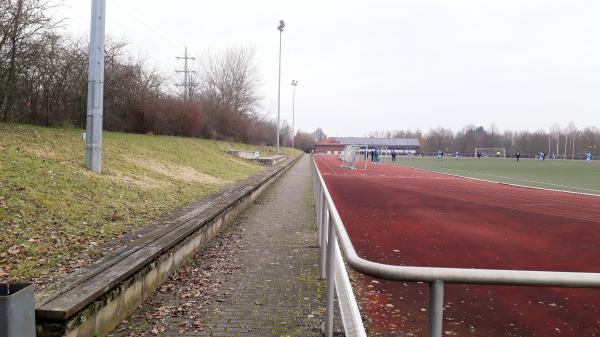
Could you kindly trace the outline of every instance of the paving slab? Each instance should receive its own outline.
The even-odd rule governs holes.
[[[299,162],[274,184],[230,226],[225,229],[208,247],[199,253],[184,267],[163,284],[157,293],[146,301],[128,320],[123,322],[110,336],[280,336],[322,336],[321,326],[324,319],[326,283],[319,279],[319,254],[311,180],[310,157],[305,155]],[[342,335],[339,320],[336,320],[337,335]]]

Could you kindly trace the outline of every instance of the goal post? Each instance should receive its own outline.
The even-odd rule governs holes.
[[[339,158],[342,163],[342,167],[354,169],[366,170],[367,166],[367,160],[368,146],[351,145],[347,145],[344,149],[342,153]]]
[[[480,148],[475,148],[475,152],[474,154],[476,158],[489,157],[506,158],[506,149],[504,148],[486,147],[482,147]]]
[[[380,147],[379,150],[379,162],[382,164],[386,164],[391,163],[391,153],[388,148],[389,147]]]

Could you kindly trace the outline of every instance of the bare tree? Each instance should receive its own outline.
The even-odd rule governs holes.
[[[208,53],[204,56],[199,77],[200,82],[200,93],[203,98],[216,105],[223,110],[246,116],[254,114],[260,106],[262,99],[258,92],[260,81],[256,64],[254,48],[233,47],[227,49],[221,53],[217,54]]]
[[[0,113],[4,122],[12,118],[14,113],[22,72],[36,60],[39,42],[49,35],[58,23],[51,18],[47,13],[53,6],[49,2],[41,0],[2,0],[0,7]]]
[[[570,122],[568,126],[565,129],[565,158],[566,160],[569,156],[568,155],[568,151],[571,151],[571,158],[574,158],[575,152],[574,154],[575,148],[575,137],[577,132],[577,128],[574,122]]]
[[[319,127],[312,133],[313,137],[313,138],[315,141],[315,143],[327,138],[327,136],[323,130],[323,129]]]
[[[548,147],[553,149],[548,151],[550,152],[554,151],[554,147],[552,143],[552,138],[556,139],[556,155],[559,155],[560,142],[561,132],[561,128],[559,124],[555,122],[550,128],[549,136],[549,140],[550,146]]]
[[[206,52],[202,59],[201,67],[197,73],[200,86],[195,99],[199,101],[207,118],[205,137],[212,138],[234,140],[249,142],[256,134],[252,130],[253,126],[264,126],[259,110],[261,106],[262,97],[258,93],[260,81],[256,64],[254,48],[232,47],[218,53]]]
[[[446,152],[450,149],[454,136],[452,130],[441,127],[439,127],[429,131],[423,140],[426,149],[430,151],[436,151],[440,150]]]
[[[294,142],[295,148],[299,149],[307,153],[314,149],[315,142],[312,134],[300,131],[298,131],[294,137]]]

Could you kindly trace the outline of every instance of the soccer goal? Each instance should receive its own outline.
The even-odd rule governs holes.
[[[344,148],[343,152],[340,157],[340,159],[342,162],[342,167],[354,169],[366,170],[367,166],[367,160],[368,148],[367,146],[363,146],[349,145]]]
[[[504,148],[475,148],[475,154],[474,154],[476,158],[484,158],[488,157],[493,158],[506,158],[506,149]]]
[[[391,163],[391,153],[388,148],[389,147],[381,147],[379,150],[379,162],[382,164],[387,164]]]

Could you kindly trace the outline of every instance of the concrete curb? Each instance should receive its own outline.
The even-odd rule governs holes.
[[[136,309],[145,299],[152,295],[162,283],[200,249],[206,245],[225,225],[230,223],[260,195],[264,190],[281,176],[303,156],[299,155],[274,168],[256,176],[253,180],[216,194],[218,198],[210,198],[184,208],[177,220],[145,237],[142,242],[132,242],[130,246],[121,249],[109,259],[95,266],[69,284],[66,288],[47,298],[36,307],[36,321],[37,337],[62,337],[105,336]]]

